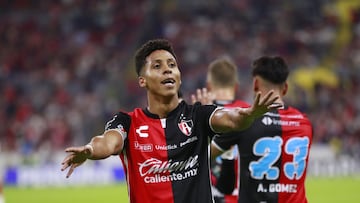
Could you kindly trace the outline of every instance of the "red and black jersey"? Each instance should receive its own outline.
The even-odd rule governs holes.
[[[238,202],[247,203],[258,203],[262,202],[271,203],[307,203],[305,192],[305,180],[308,161],[313,132],[312,125],[309,120],[304,114],[292,107],[285,107],[282,109],[276,110],[265,114],[254,122],[251,127],[241,132],[227,136],[215,136],[213,142],[222,150],[228,150],[232,145],[237,144],[240,155],[240,181],[239,198]]]
[[[117,130],[122,134],[125,139],[124,149],[120,155],[125,171],[128,185],[129,198],[131,203],[152,203],[156,202],[177,203],[200,203],[213,202],[211,191],[208,157],[208,147],[209,141],[214,135],[209,122],[210,117],[217,106],[211,105],[202,106],[199,102],[192,106],[182,102],[165,118],[161,119],[147,110],[138,108],[129,113],[120,112],[111,120],[106,124],[106,130],[113,129]]]

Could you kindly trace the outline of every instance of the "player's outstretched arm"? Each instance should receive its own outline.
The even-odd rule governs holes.
[[[216,110],[211,119],[211,124],[214,130],[219,133],[225,133],[231,131],[238,131],[243,130],[249,127],[255,119],[261,116],[265,113],[271,110],[276,109],[282,106],[282,105],[274,103],[279,97],[279,95],[274,95],[274,91],[270,91],[262,97],[260,92],[257,93],[254,101],[251,107],[247,108],[224,108]]]
[[[99,159],[104,159],[112,155],[119,154],[123,147],[123,139],[119,132],[115,130],[108,130],[102,135],[97,136],[93,137],[90,143],[84,146],[66,148],[65,150],[68,154],[62,162],[62,166],[61,170],[63,171],[69,168],[68,172],[66,176],[68,179],[73,172],[75,168],[81,165],[88,159],[96,160]]]

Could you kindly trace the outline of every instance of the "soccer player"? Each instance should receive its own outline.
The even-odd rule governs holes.
[[[209,92],[211,98],[211,102],[218,106],[233,107],[249,107],[249,104],[243,101],[236,99],[236,95],[239,83],[237,67],[230,57],[225,56],[217,59],[210,63],[208,67],[207,78],[207,89]],[[235,179],[238,160],[237,148],[231,148],[220,156],[211,161],[213,192],[214,198],[216,203],[232,203],[237,202],[237,184],[236,177]]]
[[[312,124],[306,116],[298,110],[285,104],[283,98],[288,89],[287,79],[289,72],[287,65],[281,57],[273,57],[263,56],[254,61],[252,73],[253,77],[253,90],[256,94],[260,90],[263,94],[273,89],[280,97],[274,102],[282,105],[282,108],[270,111],[255,120],[250,127],[234,136],[215,136],[211,145],[211,156],[215,157],[220,153],[228,149],[235,144],[238,146],[240,157],[240,175],[239,198],[238,202],[247,203],[263,202],[272,203],[286,203],[290,202],[303,203],[307,202],[305,191],[305,180],[310,149],[312,141]]]
[[[179,102],[178,93],[181,83],[181,74],[177,63],[177,59],[171,44],[166,39],[156,39],[145,42],[135,53],[135,63],[139,86],[146,89],[148,106],[144,108],[136,108],[131,112],[119,112],[107,123],[103,134],[92,138],[90,142],[84,146],[70,147],[65,150],[68,154],[62,162],[62,170],[69,168],[67,174],[68,178],[75,169],[88,159],[104,159],[112,155],[119,155],[122,161],[125,170],[128,187],[129,199],[131,203],[152,203],[156,202],[177,203],[198,203],[213,202],[209,175],[208,154],[208,139],[212,138],[216,132],[225,132],[245,129],[258,117],[276,107],[272,106],[273,102],[278,99],[278,95],[274,95],[273,91],[267,94],[260,100],[261,93],[257,94],[256,98],[252,106],[248,108],[225,109],[210,105],[202,105],[198,103],[190,105],[183,101]]]

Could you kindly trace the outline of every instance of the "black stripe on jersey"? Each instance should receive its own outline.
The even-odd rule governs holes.
[[[179,170],[173,171],[172,175],[184,179],[180,181],[173,181],[172,184],[174,194],[174,203],[193,202],[212,202],[212,197],[210,187],[210,178],[208,167],[208,148],[209,140],[214,135],[209,126],[209,120],[211,113],[216,107],[214,106],[201,106],[200,104],[188,105],[184,102],[179,105],[179,107],[170,113],[166,121],[166,127],[165,131],[166,137],[166,142],[169,149],[168,152],[168,159],[172,161],[173,164],[177,164],[180,166]],[[187,196],[182,195],[187,193]],[[177,161],[180,163],[175,163]]]

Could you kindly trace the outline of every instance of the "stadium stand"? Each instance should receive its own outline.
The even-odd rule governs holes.
[[[346,156],[354,160],[360,160],[360,3],[356,1],[332,1],[324,0],[302,1],[273,0],[267,4],[263,0],[193,1],[189,0],[153,1],[140,0],[130,1],[123,0],[119,1],[70,0],[62,1],[16,1],[0,1],[0,96],[0,142],[2,153],[16,154],[20,163],[28,165],[54,163],[54,156],[66,146],[82,143],[103,130],[105,120],[120,109],[131,109],[135,106],[144,106],[145,96],[142,90],[137,87],[136,76],[133,70],[132,55],[134,47],[149,38],[164,37],[172,41],[177,52],[183,77],[183,91],[185,99],[197,88],[204,85],[204,75],[208,63],[220,55],[226,54],[231,56],[238,65],[241,87],[238,93],[240,98],[251,100],[250,82],[247,78],[250,73],[250,64],[253,59],[263,54],[284,56],[294,73],[291,79],[294,87],[287,98],[288,102],[306,112],[314,123],[314,144],[330,148],[336,157]]]

